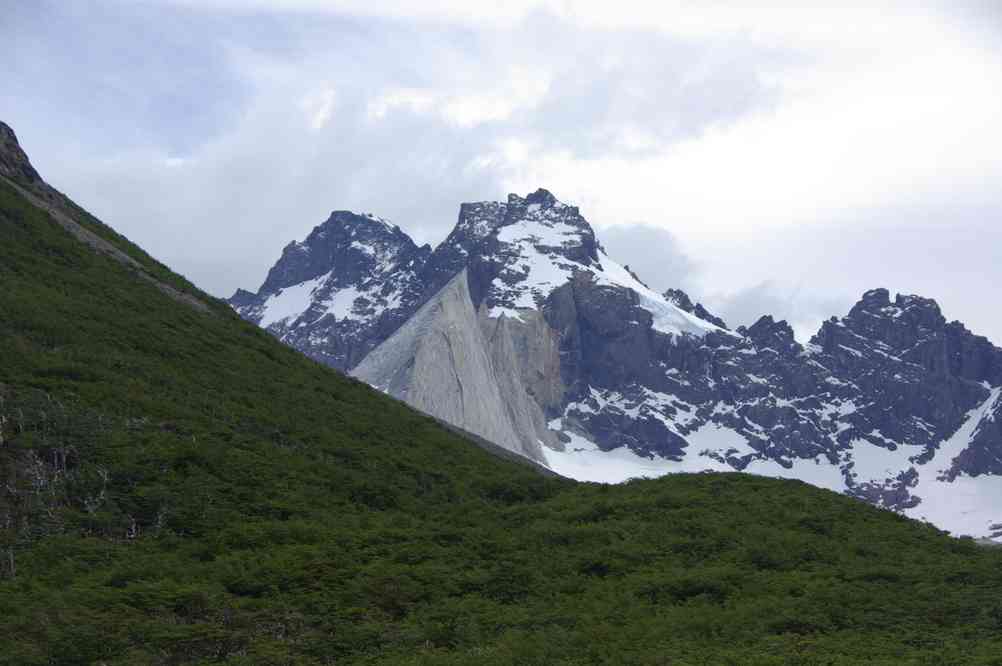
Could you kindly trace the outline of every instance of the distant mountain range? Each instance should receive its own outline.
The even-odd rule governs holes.
[[[352,374],[417,407],[577,479],[609,481],[681,471],[733,470],[800,479],[920,518],[960,534],[1002,537],[1002,350],[957,322],[947,322],[934,300],[875,289],[867,292],[846,316],[830,318],[807,344],[798,343],[789,324],[765,315],[750,327],[731,328],[679,289],[657,294],[629,269],[608,256],[579,210],[542,189],[523,197],[511,194],[506,202],[462,203],[455,228],[439,247],[418,246],[398,227],[376,217],[337,210],[302,242],[290,242],[256,294],[239,290],[229,301],[240,314],[312,358]]]

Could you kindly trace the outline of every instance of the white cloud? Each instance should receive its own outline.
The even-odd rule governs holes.
[[[335,90],[330,87],[326,87],[307,95],[302,101],[300,105],[306,115],[310,128],[317,131],[327,125],[330,120],[334,110],[336,97]]]
[[[437,100],[435,95],[429,91],[405,88],[399,88],[384,93],[369,102],[367,112],[369,118],[375,120],[383,120],[391,112],[398,109],[404,109],[412,113],[421,114],[430,112]]]
[[[413,2],[395,0],[191,0],[168,0],[169,4],[246,13],[272,12],[343,15],[436,23],[457,23],[481,27],[512,27],[535,15],[550,15],[584,28],[608,30],[654,30],[699,39],[741,35],[767,41],[781,40],[812,45],[831,45],[843,48],[848,41],[857,44],[880,44],[900,37],[901,33],[918,36],[935,32],[938,28],[936,21],[944,9],[951,9],[962,3],[930,2],[901,3],[890,0],[831,7],[809,4],[746,2],[667,0],[656,3],[645,0],[619,0],[613,3],[601,0],[436,0]]]
[[[980,53],[952,45],[929,45],[924,53],[908,54],[909,62],[891,59],[860,63],[854,72],[837,67],[803,72],[788,82],[778,109],[753,114],[643,157],[602,155],[582,159],[564,150],[542,155],[510,173],[509,187],[520,190],[540,181],[577,196],[601,185],[605,201],[595,213],[605,223],[634,218],[660,224],[669,215],[673,229],[737,231],[809,223],[825,211],[930,198],[979,196],[988,181],[1002,181],[1002,98],[995,93],[1002,88],[1002,63],[986,60]]]
[[[167,43],[198,43],[199,55],[149,92],[159,75],[134,74],[110,51],[96,79],[72,54],[121,41],[119,20],[74,33],[79,40],[46,79],[24,63],[47,62],[63,46],[53,35],[0,29],[22,51],[37,43],[35,56],[1,61],[20,94],[0,95],[43,173],[123,231],[217,294],[255,284],[287,240],[301,236],[333,208],[358,208],[390,217],[421,241],[437,242],[452,228],[458,203],[547,187],[603,228],[653,226],[668,230],[693,263],[671,262],[687,271],[655,275],[663,247],[623,240],[621,262],[645,266],[652,282],[683,279],[693,297],[744,318],[760,307],[774,307],[803,331],[829,307],[842,306],[876,283],[961,304],[955,315],[974,321],[983,310],[965,289],[985,299],[1002,272],[970,236],[973,220],[1000,226],[1002,167],[1002,40],[978,14],[896,3],[827,10],[684,3],[458,2],[192,0],[159,7],[182,15],[178,25],[210,26]],[[157,109],[182,148],[158,144],[160,126],[124,146],[116,137],[151,117]],[[65,81],[83,80],[78,97],[102,90],[104,104],[98,121],[66,104]],[[880,245],[880,253],[856,250],[873,270],[846,270],[852,259],[812,255],[815,235],[824,239],[818,251],[854,252],[839,238]],[[946,254],[979,250],[976,262],[934,264],[933,245]],[[891,243],[918,214],[927,233],[911,236],[901,252]],[[179,48],[156,52],[158,40],[147,40],[149,62],[174,62]],[[191,109],[212,105],[215,120],[194,132]],[[1002,339],[1002,315],[984,315],[977,325]],[[123,89],[130,92],[129,115],[107,119]],[[75,135],[89,130],[101,153],[76,148]],[[93,12],[77,12],[65,20],[87,28]],[[213,57],[211,82],[200,80],[202,60]],[[232,92],[221,102],[212,95],[226,83]],[[138,12],[130,3],[119,3],[118,13]],[[129,25],[147,26],[141,11]]]
[[[509,67],[505,78],[499,82],[493,79],[476,81],[477,86],[468,86],[464,89],[452,82],[446,82],[442,89],[393,88],[380,94],[368,103],[367,116],[372,120],[383,120],[392,112],[401,110],[414,114],[438,114],[442,119],[466,130],[482,124],[508,120],[514,113],[535,108],[547,94],[549,87],[548,77],[539,73],[530,73],[519,67]]]

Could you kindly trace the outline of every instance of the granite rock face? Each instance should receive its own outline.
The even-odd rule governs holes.
[[[534,460],[545,461],[540,442],[549,438],[540,409],[523,388],[511,338],[501,326],[495,327],[489,345],[471,301],[466,271],[462,270],[390,337],[365,358],[353,371],[353,375],[416,408]]]
[[[305,243],[312,255],[292,243],[257,295],[238,292],[231,301],[240,312],[313,357],[347,370],[428,412],[576,478],[613,481],[680,471],[740,471],[802,479],[963,533],[991,537],[1002,516],[1002,350],[957,322],[947,322],[935,301],[880,289],[869,290],[845,316],[831,318],[806,345],[796,340],[790,325],[766,315],[750,326],[733,329],[679,289],[658,294],[607,255],[577,207],[566,205],[544,189],[525,196],[510,195],[505,202],[463,203],[455,229],[436,249],[418,248],[400,231],[365,217],[359,226],[373,229],[361,240],[342,231],[332,250],[315,250],[317,230]],[[310,304],[282,321],[271,310],[273,297],[310,284]],[[375,262],[351,254],[351,242],[374,243],[377,237],[394,260]],[[331,302],[345,302],[345,293],[355,299],[349,312],[332,312]],[[355,215],[326,223],[345,226]],[[470,391],[482,398],[471,411]]]

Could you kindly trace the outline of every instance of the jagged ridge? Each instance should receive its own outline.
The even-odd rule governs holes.
[[[463,203],[454,231],[414,270],[409,305],[400,309],[392,323],[399,326],[459,273],[465,272],[470,303],[482,335],[493,326],[519,332],[496,340],[486,335],[486,357],[498,355],[492,344],[536,351],[494,363],[513,365],[518,387],[500,395],[515,404],[528,395],[549,422],[548,437],[537,437],[536,427],[524,427],[516,450],[536,456],[526,437],[544,440],[543,456],[554,469],[579,478],[610,480],[675,471],[736,470],[799,478],[918,516],[934,516],[940,524],[982,535],[1002,519],[991,511],[992,496],[974,492],[960,523],[939,513],[940,495],[969,482],[985,487],[988,476],[1002,474],[1002,438],[993,390],[1002,384],[1002,351],[956,322],[946,323],[935,301],[901,294],[893,302],[886,288],[868,291],[846,317],[829,320],[806,346],[797,342],[789,325],[768,316],[735,331],[679,289],[655,294],[632,272],[609,258],[577,207],[565,205],[545,189],[522,197],[510,194],[506,202]],[[399,391],[395,394],[447,420],[444,395],[420,380],[427,397]],[[317,358],[324,358],[310,339],[301,337],[297,347]],[[490,438],[467,419],[456,424]],[[380,376],[373,359],[362,376]]]

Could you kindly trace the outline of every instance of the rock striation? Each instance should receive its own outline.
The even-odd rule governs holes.
[[[365,358],[353,371],[353,375],[420,410],[534,460],[545,461],[540,442],[550,438],[540,408],[526,393],[521,381],[521,372],[511,336],[504,321],[489,325],[490,336],[485,335],[470,297],[467,273],[464,268],[390,337]]]

